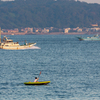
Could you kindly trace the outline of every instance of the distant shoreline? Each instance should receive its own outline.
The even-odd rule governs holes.
[[[0,34],[5,35],[62,35],[60,34],[65,35],[76,35],[89,34],[100,34],[100,32],[71,32],[67,33],[61,32],[55,32],[45,33],[41,33],[37,32],[39,33],[33,32],[29,33],[21,32],[16,33],[18,32],[14,33],[10,33],[4,32]]]

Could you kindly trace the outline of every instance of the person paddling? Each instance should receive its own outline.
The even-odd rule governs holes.
[[[38,79],[36,76],[34,82],[38,82],[39,77],[41,73],[41,70],[38,77]]]
[[[38,79],[36,76],[34,82],[38,82],[39,77]]]

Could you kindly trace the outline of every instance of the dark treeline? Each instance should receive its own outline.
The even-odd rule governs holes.
[[[72,0],[17,0],[13,1],[4,2],[0,1],[0,27],[2,28],[9,29],[13,28],[30,27],[42,27],[40,28],[47,27],[51,27],[64,28],[68,27],[72,28],[77,27],[90,27],[92,23],[93,24],[95,23],[100,24],[100,5],[95,3],[96,4],[89,4],[85,2],[83,2]]]

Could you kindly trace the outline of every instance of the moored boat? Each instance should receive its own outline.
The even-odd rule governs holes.
[[[24,82],[25,85],[46,85],[51,82],[49,81],[43,81],[41,82]]]
[[[81,40],[94,41],[100,41],[100,37],[97,35],[99,34],[95,35],[92,37],[85,37],[87,38],[83,37],[77,37],[81,42]]]

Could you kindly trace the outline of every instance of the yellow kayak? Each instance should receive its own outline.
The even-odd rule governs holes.
[[[51,82],[49,81],[43,81],[41,82],[24,82],[25,85],[46,85]]]

